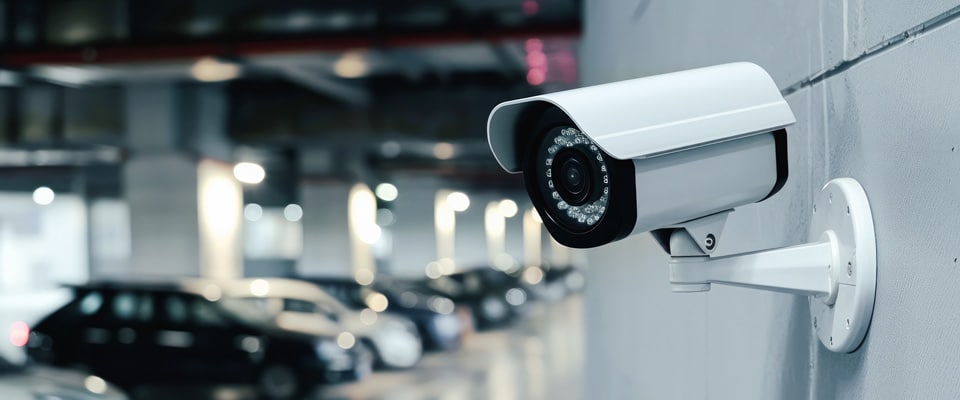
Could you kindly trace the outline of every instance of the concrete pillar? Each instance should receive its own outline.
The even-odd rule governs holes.
[[[538,266],[542,265],[543,240],[542,238],[543,230],[542,222],[539,215],[535,209],[530,209],[523,214],[523,237],[524,253],[522,265],[526,267],[533,266]]]
[[[489,266],[488,262],[485,229],[485,218],[486,204],[491,201],[500,199],[488,194],[480,194],[469,191],[463,191],[470,197],[470,206],[466,210],[456,213],[455,250],[454,258],[458,271]]]
[[[395,221],[390,228],[393,239],[393,252],[389,263],[392,274],[402,277],[417,278],[423,278],[426,265],[431,262],[436,260],[437,249],[434,222],[434,211],[435,195],[439,185],[434,179],[414,178],[405,178],[392,181],[398,187],[398,198],[391,203]]]
[[[223,135],[223,126],[207,120],[223,118],[225,110],[221,102],[215,101],[216,93],[199,96],[196,92],[188,95],[171,84],[132,84],[125,89],[127,141],[133,155],[124,167],[123,182],[130,211],[131,233],[131,264],[127,276],[152,277],[202,276],[216,278],[240,277],[242,273],[242,251],[241,222],[243,198],[242,186],[232,177],[232,164],[188,153],[184,150],[198,141],[197,137]],[[185,102],[195,105],[186,110]]]
[[[300,189],[300,203],[303,210],[302,224],[303,228],[303,253],[297,264],[297,273],[306,276],[351,276],[351,248],[349,234],[348,202],[351,185],[343,183],[326,183],[322,184],[303,182]]]
[[[358,282],[366,284],[372,282],[377,271],[374,253],[374,246],[378,244],[382,238],[382,229],[376,224],[377,201],[373,191],[365,184],[359,183],[351,186],[348,203],[348,228],[351,253],[350,262],[351,270]]]
[[[516,215],[505,220],[505,252],[515,264],[519,265],[522,260],[523,254],[523,217],[524,207],[521,205]]]

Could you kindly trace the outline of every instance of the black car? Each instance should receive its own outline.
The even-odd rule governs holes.
[[[343,348],[337,342],[335,332],[319,332],[285,329],[227,298],[222,299],[220,287],[214,284],[196,282],[192,284],[108,283],[75,287],[76,298],[35,325],[27,347],[28,355],[37,362],[51,365],[79,367],[124,386],[151,383],[257,383],[262,394],[268,397],[289,397],[302,393],[317,383],[356,379],[370,371],[370,354],[358,346]]]
[[[529,293],[516,277],[488,267],[478,268],[448,275],[435,279],[428,279],[408,283],[409,287],[426,294],[434,294],[448,297],[458,304],[467,306],[472,309],[476,327],[482,329],[497,327],[507,324],[523,315],[527,312]]]
[[[317,285],[349,307],[359,310],[369,307],[367,299],[375,293],[380,293],[388,300],[385,311],[405,317],[414,322],[423,341],[424,348],[433,349],[447,349],[456,348],[461,342],[465,329],[458,315],[453,301],[445,297],[437,295],[427,296],[411,291],[397,291],[389,285],[376,282],[365,287],[352,279],[344,278],[310,278],[302,279]]]

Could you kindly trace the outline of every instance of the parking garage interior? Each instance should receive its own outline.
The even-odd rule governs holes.
[[[484,124],[487,111],[501,100],[576,87],[582,6],[578,1],[422,1],[136,2],[127,0],[19,1],[2,1],[0,92],[0,323],[10,334],[0,353],[18,387],[41,398],[334,398],[355,399],[579,397],[582,390],[581,255],[552,241],[541,227],[517,177],[502,173],[487,149]],[[50,374],[68,376],[60,386],[41,382]]]

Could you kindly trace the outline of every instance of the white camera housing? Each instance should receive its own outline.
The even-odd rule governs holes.
[[[576,89],[505,102],[495,107],[488,120],[488,137],[491,149],[501,166],[510,173],[524,172],[527,189],[549,232],[563,245],[578,248],[596,247],[624,237],[707,216],[767,198],[777,192],[787,178],[786,141],[784,128],[796,120],[771,77],[759,66],[749,63],[733,63]],[[550,151],[553,146],[580,148],[579,171],[554,165]],[[588,186],[587,202],[569,193],[581,185],[564,185],[567,177],[556,174],[567,171],[575,183],[596,178]]]
[[[707,292],[715,283],[809,296],[812,323],[822,343],[833,352],[852,352],[863,342],[871,320],[876,288],[876,239],[871,210],[863,187],[853,178],[837,178],[826,183],[814,199],[807,243],[792,246],[717,257],[713,255],[729,212],[736,207],[766,199],[781,189],[788,176],[786,128],[796,120],[771,77],[759,66],[748,63],[733,63],[571,90],[505,102],[495,107],[488,120],[488,141],[501,167],[512,173],[523,172],[526,189],[548,231],[562,245],[579,248],[597,247],[636,233],[650,231],[670,257],[670,281],[673,292]]]

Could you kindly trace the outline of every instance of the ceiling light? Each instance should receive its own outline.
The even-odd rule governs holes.
[[[513,217],[517,214],[518,210],[518,206],[516,202],[510,199],[505,199],[500,201],[498,205],[498,210],[504,217],[509,218]]]
[[[361,285],[366,286],[372,284],[375,278],[375,277],[372,271],[365,269],[363,269],[356,272],[354,276],[356,282]]]
[[[529,15],[534,15],[538,13],[539,9],[539,3],[535,0],[523,0],[522,6],[524,14]]]
[[[265,177],[265,171],[263,167],[258,164],[249,162],[242,162],[235,165],[234,170],[234,175],[237,180],[243,183],[252,184],[257,184],[263,181]]]
[[[389,209],[383,208],[377,210],[377,214],[376,218],[377,224],[383,227],[391,226],[395,222],[395,218],[394,213]]]
[[[222,62],[213,57],[205,57],[198,60],[191,68],[191,73],[194,78],[200,81],[207,82],[216,82],[229,80],[237,78],[240,74],[240,66],[234,63]]]
[[[337,340],[337,345],[343,349],[349,349],[351,348],[356,344],[356,337],[349,332],[343,332],[338,335]]]
[[[544,47],[541,39],[535,38],[531,38],[526,41],[525,46],[526,51],[529,52],[542,51]]]
[[[367,75],[369,71],[369,65],[364,58],[361,53],[355,52],[345,53],[334,65],[333,68],[335,74],[343,78],[359,78]]]
[[[452,192],[446,197],[447,202],[451,209],[458,212],[462,212],[468,209],[470,205],[470,199],[465,193],[461,192]]]
[[[37,188],[33,193],[33,200],[36,204],[41,205],[47,205],[51,204],[55,197],[54,191],[48,187],[43,186]]]
[[[270,283],[263,279],[254,279],[250,284],[250,291],[254,296],[259,297],[263,297],[267,295],[270,291]]]
[[[358,235],[361,241],[367,244],[371,245],[376,244],[379,240],[382,234],[382,230],[379,225],[373,224],[369,224],[362,227],[358,230]]]
[[[300,221],[303,216],[303,212],[302,207],[297,204],[288,204],[283,211],[284,216],[287,220],[291,222],[295,222]]]
[[[374,311],[378,312],[382,312],[386,310],[389,304],[387,297],[381,293],[377,292],[373,292],[365,298],[365,302],[368,307]]]
[[[434,154],[438,159],[445,160],[452,158],[454,154],[455,150],[453,145],[445,142],[441,142],[436,144],[433,149]]]
[[[398,190],[396,186],[392,184],[388,183],[381,183],[376,186],[375,191],[376,196],[382,200],[387,201],[391,201],[395,200],[398,196]]]
[[[533,68],[528,71],[527,78],[528,83],[534,86],[540,85],[544,83],[546,79],[546,73],[543,69],[539,68]]]
[[[263,208],[259,204],[253,203],[249,203],[244,208],[244,214],[245,218],[249,221],[258,221],[263,215]]]

